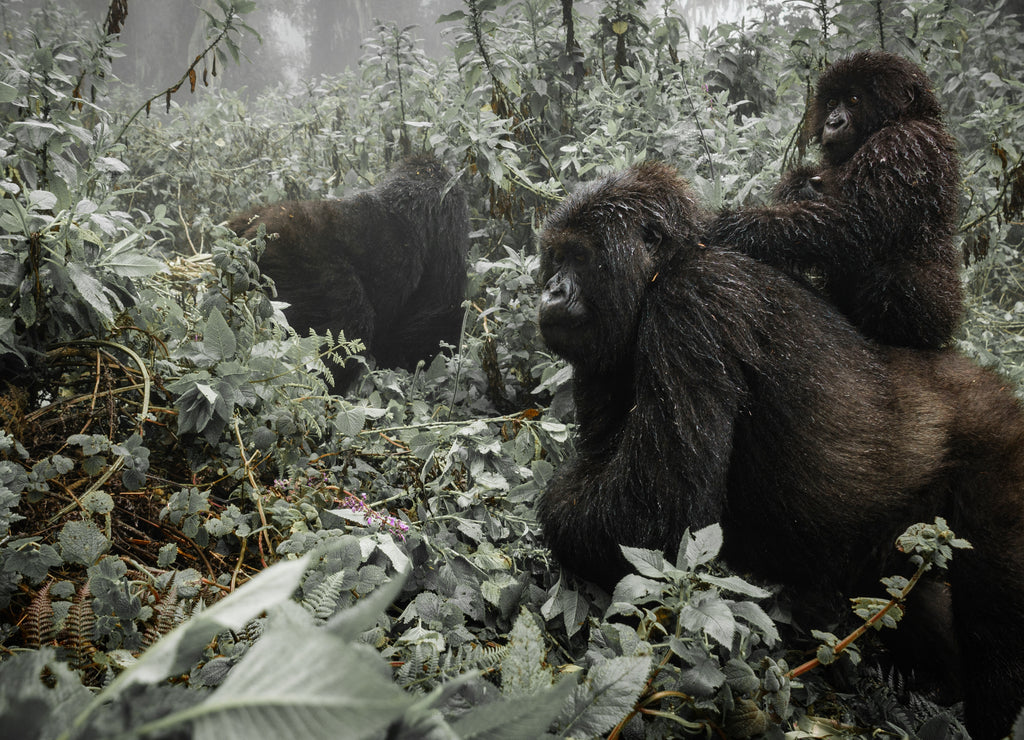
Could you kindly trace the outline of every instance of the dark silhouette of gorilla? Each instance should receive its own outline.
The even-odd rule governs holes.
[[[788,585],[804,595],[872,593],[879,578],[901,568],[892,544],[908,525],[942,515],[975,549],[956,553],[950,572],[954,637],[961,654],[957,668],[966,690],[968,724],[976,739],[1003,735],[1024,701],[1024,414],[1004,380],[951,351],[889,347],[869,341],[826,301],[781,271],[728,248],[702,245],[701,214],[686,184],[667,166],[650,163],[580,188],[551,215],[541,236],[542,293],[538,324],[549,348],[572,363],[578,427],[575,458],[562,464],[538,503],[538,515],[547,541],[563,567],[609,588],[628,570],[619,544],[675,552],[684,531],[720,521],[725,535],[723,558],[736,569]]]
[[[820,166],[790,171],[777,186],[771,205],[723,212],[712,222],[705,236],[709,242],[729,245],[770,264],[799,272],[810,271],[820,274],[825,295],[867,336],[890,345],[937,349],[949,340],[960,321],[963,302],[959,252],[954,243],[960,183],[959,162],[955,142],[943,125],[941,109],[923,72],[907,60],[884,51],[861,52],[835,63],[820,76],[807,125],[823,149]]]
[[[299,332],[343,331],[347,339],[360,338],[381,367],[410,367],[437,352],[441,340],[457,345],[463,316],[469,227],[465,192],[456,184],[445,192],[452,179],[450,172],[432,156],[416,155],[400,162],[375,188],[338,200],[292,201],[258,207],[229,220],[229,227],[242,237],[254,238],[261,222],[271,237],[260,260],[261,269],[274,280],[279,297],[291,304],[285,312],[292,326]],[[358,374],[358,364],[350,361],[334,369],[334,390],[343,391]]]

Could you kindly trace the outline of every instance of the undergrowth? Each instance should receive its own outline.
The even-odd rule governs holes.
[[[0,291],[0,639],[0,727],[18,738],[159,737],[663,737],[714,732],[736,738],[803,732],[957,735],[957,711],[914,696],[868,659],[871,634],[850,645],[840,624],[792,625],[786,595],[731,573],[715,558],[722,541],[718,527],[687,534],[675,563],[652,551],[626,550],[636,570],[609,596],[560,572],[540,538],[532,504],[571,447],[570,370],[542,347],[535,321],[537,260],[532,234],[546,212],[574,183],[652,156],[678,165],[709,207],[763,197],[783,168],[801,155],[799,128],[809,81],[830,58],[881,43],[922,63],[936,83],[964,156],[964,238],[971,311],[959,338],[960,350],[1020,380],[1024,294],[1018,282],[1023,194],[1020,26],[999,12],[917,2],[764,4],[764,21],[689,30],[669,3],[603,2],[596,16],[575,15],[575,47],[567,48],[560,3],[472,1],[445,16],[451,55],[436,61],[420,52],[410,29],[381,25],[358,72],[308,80],[304,90],[269,89],[250,99],[203,81],[218,59],[220,79],[229,78],[250,1],[217,0],[204,56],[170,75],[166,91],[133,91],[109,74],[114,38],[67,7],[34,16],[10,8],[0,71]],[[292,333],[256,265],[263,243],[239,240],[222,225],[229,214],[256,201],[339,196],[373,184],[405,149],[428,149],[456,169],[471,197],[473,227],[463,339],[412,372],[372,368],[344,398],[327,393],[325,356],[360,352],[357,338]],[[905,583],[891,580],[855,603],[860,619],[895,627]],[[922,567],[942,564],[959,543],[941,520],[909,535]]]

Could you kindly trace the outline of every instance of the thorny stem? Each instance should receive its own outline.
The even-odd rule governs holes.
[[[498,77],[495,72],[485,45],[481,28],[481,13],[476,0],[467,0],[467,4],[470,10],[471,24],[477,47],[495,89],[495,93],[519,114],[523,128],[528,134],[534,146],[546,164],[549,172],[559,181],[563,191],[567,189],[559,176],[559,170],[550,159],[536,134],[527,121],[527,118],[514,102],[507,88]],[[530,183],[523,181],[516,172],[510,170],[509,175],[529,187]]]
[[[1024,165],[1024,154],[1022,154],[1014,165],[1007,170],[1007,176],[997,196],[993,200],[993,206],[987,211],[983,212],[980,216],[973,220],[960,226],[960,232],[965,233],[985,222],[997,212],[1006,200],[1007,192],[1012,186],[1014,181],[1013,174],[1016,169]]]
[[[268,524],[261,500],[258,494],[262,487],[256,482],[250,458],[246,456],[244,443],[241,436],[239,418],[236,414],[233,420],[234,431],[238,442],[240,455],[249,481],[254,493],[254,499],[261,522],[260,535],[265,542],[269,552],[273,551],[268,532]],[[261,542],[260,547],[260,560],[264,568],[267,566]],[[243,556],[245,541],[243,538]]]
[[[656,678],[669,662],[673,654],[670,649],[663,657],[656,668],[652,671],[644,687],[640,693],[640,697],[634,705],[633,709],[616,725],[608,736],[608,740],[618,740],[622,732],[631,720],[635,716],[646,708],[646,701],[649,696],[660,696],[663,692],[651,695],[649,694]],[[681,630],[681,625],[677,622],[677,637]]]
[[[836,645],[833,649],[834,655],[838,656],[855,641],[861,637],[867,630],[880,621],[892,608],[901,605],[923,575],[930,568],[931,564],[926,558],[922,563],[898,596],[892,599],[882,608]],[[820,665],[820,661],[815,658],[793,669],[786,674],[786,678],[793,679],[807,672]]]
[[[233,8],[228,8],[223,27],[220,32],[208,46],[196,56],[194,60],[175,84],[156,94],[141,104],[129,118],[113,140],[111,146],[116,145],[120,141],[134,121],[144,110],[148,110],[152,103],[162,96],[167,98],[169,106],[170,95],[177,91],[192,74],[201,61],[205,59],[206,54],[216,47],[234,28],[233,22],[237,15]]]

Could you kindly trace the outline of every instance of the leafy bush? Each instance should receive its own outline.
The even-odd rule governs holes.
[[[122,86],[110,74],[111,40],[65,10],[27,17],[10,8],[0,81],[0,189],[0,372],[0,603],[7,656],[0,664],[0,723],[17,737],[176,736],[431,737],[668,736],[716,729],[736,737],[781,736],[785,726],[854,735],[858,726],[956,731],[955,715],[924,701],[901,705],[894,682],[843,659],[828,672],[793,673],[808,641],[793,641],[785,598],[726,571],[716,559],[722,533],[716,526],[688,535],[675,563],[652,551],[627,550],[636,570],[610,596],[561,574],[540,539],[532,505],[572,443],[570,371],[542,347],[535,321],[537,260],[532,233],[550,205],[576,182],[650,156],[675,162],[711,206],[761,197],[798,152],[804,94],[816,69],[841,52],[879,42],[926,63],[963,145],[971,315],[960,338],[963,350],[1019,378],[1021,293],[1012,275],[1022,259],[1013,229],[1022,211],[1019,27],[996,12],[920,3],[764,4],[764,20],[689,32],[668,3],[652,14],[633,2],[606,2],[594,18],[576,14],[576,49],[567,48],[558,4],[475,0],[443,18],[451,33],[451,58],[428,60],[405,29],[381,25],[358,72],[309,80],[304,90],[269,89],[254,97],[199,87],[188,105],[173,83],[156,97]],[[241,241],[220,224],[229,213],[260,199],[336,197],[373,183],[406,148],[429,149],[456,167],[474,199],[470,289],[463,340],[413,372],[374,369],[344,398],[326,393],[324,355],[360,351],[350,338],[292,333],[257,266],[262,240]],[[207,55],[232,58],[249,1],[217,0]],[[843,641],[824,630],[809,652],[833,664]],[[952,536],[937,522],[916,538],[942,555]],[[891,622],[890,602],[861,601],[863,618]]]

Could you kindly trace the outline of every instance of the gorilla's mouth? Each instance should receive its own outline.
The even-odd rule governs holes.
[[[539,322],[541,333],[546,344],[551,350],[567,359],[571,359],[588,351],[597,351],[597,347],[586,347],[586,338],[587,332],[586,321],[580,318],[566,316],[562,317],[546,317]]]
[[[833,162],[840,161],[844,161],[851,156],[857,150],[857,141],[855,136],[851,133],[835,133],[831,135],[823,134],[821,144],[824,151]]]
[[[583,321],[557,320],[553,320],[549,319],[540,321],[540,326],[541,332],[545,340],[549,345],[555,342],[561,344],[570,343],[574,343],[581,339],[584,332]]]

